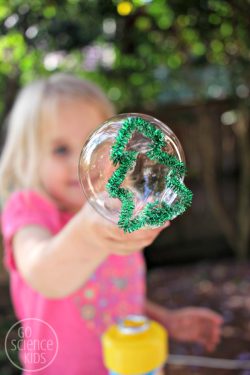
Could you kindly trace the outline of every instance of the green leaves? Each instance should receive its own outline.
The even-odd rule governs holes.
[[[19,65],[26,53],[27,48],[23,36],[19,33],[14,31],[0,37],[0,69],[1,73],[10,75],[18,69]]]
[[[171,84],[171,79],[175,79],[185,69],[195,70],[197,66],[213,64],[225,66],[229,70],[234,66],[237,72],[245,70],[250,58],[249,53],[250,46],[249,5],[245,0],[232,1],[226,0],[206,0],[201,2],[178,0],[159,0],[155,1],[131,0],[133,11],[126,16],[121,16],[117,10],[118,0],[109,1],[95,0],[52,0],[28,0],[24,3],[20,0],[2,0],[0,7],[1,32],[0,43],[0,72],[6,79],[2,83],[7,82],[9,76],[15,76],[22,84],[39,76],[50,74],[57,71],[67,71],[93,80],[101,85],[115,101],[119,111],[127,107],[138,106],[150,109],[165,97],[181,100],[183,91],[175,87],[181,87],[186,83],[175,85]],[[60,52],[64,57],[59,64],[49,65],[44,63],[48,60],[48,55]],[[114,52],[114,59],[109,59],[108,53],[105,49],[108,44]],[[164,67],[166,72],[164,80],[158,76],[159,67]],[[106,60],[105,63],[96,63],[101,52]],[[107,26],[107,20],[111,20],[111,26]],[[190,87],[190,94],[195,87],[195,82],[194,87]],[[103,52],[96,50],[103,47]],[[86,47],[92,52],[87,53]]]

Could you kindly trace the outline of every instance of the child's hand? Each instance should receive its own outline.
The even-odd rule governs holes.
[[[188,307],[172,311],[167,310],[166,317],[165,325],[169,332],[170,336],[177,340],[184,342],[195,342],[201,344],[209,351],[213,351],[218,343],[219,343],[221,334],[221,326],[223,321],[222,317],[218,314],[209,309],[205,308]]]
[[[110,254],[127,255],[136,251],[142,250],[145,247],[150,245],[164,228],[165,228],[171,224],[167,221],[164,226],[154,229],[143,229],[130,233],[124,233],[122,229],[111,223],[107,219],[102,218],[87,202],[81,211],[82,229],[83,227],[88,235],[88,241],[91,247],[92,248],[99,252]]]

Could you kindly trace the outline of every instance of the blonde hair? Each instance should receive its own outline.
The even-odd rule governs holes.
[[[82,98],[89,101],[97,106],[103,116],[104,120],[114,114],[114,107],[99,88],[90,82],[62,73],[53,75],[47,79],[38,80],[30,84],[21,90],[17,98],[7,121],[8,129],[6,141],[2,153],[0,164],[0,182],[1,200],[3,204],[11,192],[18,189],[33,188],[39,186],[39,180],[37,173],[39,162],[39,138],[41,133],[41,129],[49,112],[52,108],[51,103],[55,100],[62,98]]]

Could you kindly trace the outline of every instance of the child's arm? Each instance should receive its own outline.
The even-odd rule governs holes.
[[[147,300],[145,303],[145,314],[162,324],[167,329],[169,336],[176,340],[184,342],[195,342],[201,344],[209,351],[214,350],[220,339],[221,331],[221,327],[223,320],[222,316],[207,308],[190,307],[174,310],[170,310],[156,304]]]
[[[31,287],[49,298],[60,298],[68,295],[76,290],[88,280],[94,271],[105,259],[109,254],[115,254],[126,255],[140,250],[151,243],[163,228],[148,230],[142,230],[129,234],[124,234],[122,230],[99,216],[87,203],[62,230],[59,234],[52,236],[49,231],[44,228],[37,226],[29,226],[22,229],[17,232],[13,240],[14,255],[16,264],[21,274]]]

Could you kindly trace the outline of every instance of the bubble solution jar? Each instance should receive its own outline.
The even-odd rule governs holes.
[[[130,315],[119,321],[117,325],[112,325],[104,334],[102,337],[102,346],[104,363],[109,372],[110,375],[159,375],[163,373],[161,371],[167,359],[168,353],[168,342],[166,330],[161,325],[154,321],[148,320],[145,316],[139,315]]]

